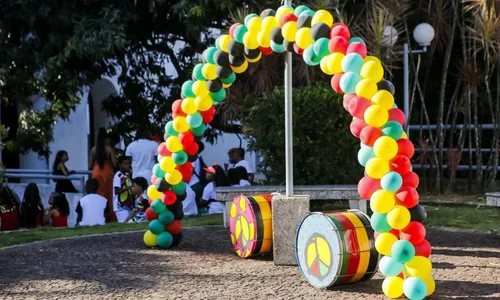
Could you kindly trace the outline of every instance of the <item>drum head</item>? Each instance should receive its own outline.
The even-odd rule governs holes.
[[[244,258],[251,256],[255,250],[257,242],[257,226],[256,217],[252,206],[247,197],[241,196],[235,198],[231,204],[229,225],[231,240],[233,244],[235,252],[241,257]]]

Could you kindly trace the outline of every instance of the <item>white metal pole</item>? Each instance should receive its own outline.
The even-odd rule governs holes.
[[[404,46],[403,56],[404,70],[404,114],[406,119],[406,123],[405,124],[404,129],[409,139],[409,47],[408,43],[405,43]]]
[[[293,196],[293,126],[292,111],[293,107],[292,98],[292,53],[288,51],[285,55],[285,80],[284,84],[285,96],[285,146],[286,154],[285,158],[286,168],[285,170],[286,174],[285,182],[286,186],[286,196]],[[285,0],[284,3],[286,5],[291,5],[291,0]]]

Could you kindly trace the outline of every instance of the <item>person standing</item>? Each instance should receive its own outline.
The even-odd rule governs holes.
[[[248,176],[248,181],[252,184],[253,184],[254,176],[253,171],[249,163],[245,160],[244,161],[245,155],[245,151],[244,149],[240,147],[241,148],[233,148],[228,151],[229,163],[233,164],[232,168],[243,167],[247,170]],[[225,166],[227,172],[228,167],[227,163]]]
[[[61,176],[67,176],[71,175],[75,173],[75,171],[69,171],[65,164],[69,159],[67,151],[62,150],[57,152],[53,165],[53,174]],[[67,179],[53,179],[56,183],[55,192],[68,193],[77,193],[78,191],[74,186],[71,180]]]
[[[136,136],[137,139],[128,145],[124,154],[132,158],[132,167],[133,177],[143,177],[147,179],[149,185],[152,175],[152,169],[156,162],[156,158],[158,154],[158,144],[153,141],[148,139],[146,135],[142,130],[138,130]]]
[[[200,203],[199,202],[202,196],[203,190],[206,184],[205,168],[208,167],[203,160],[201,153],[204,149],[204,144],[198,141],[198,158],[192,163],[193,167],[193,176],[188,184],[196,195],[196,203]]]

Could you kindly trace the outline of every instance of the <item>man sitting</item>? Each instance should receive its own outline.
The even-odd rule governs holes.
[[[105,215],[108,209],[107,204],[107,199],[97,194],[99,184],[97,180],[92,178],[88,179],[85,186],[87,195],[81,198],[78,203],[76,210],[77,215],[77,222],[80,226],[84,226],[105,225]]]

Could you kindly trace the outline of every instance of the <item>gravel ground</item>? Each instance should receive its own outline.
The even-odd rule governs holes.
[[[345,287],[335,290],[318,290],[309,285],[299,272],[298,267],[275,267],[270,257],[246,260],[238,258],[233,252],[227,231],[219,227],[185,228],[183,242],[178,249],[165,251],[145,248],[142,241],[142,233],[130,233],[63,240],[29,245],[0,250],[0,299],[151,299],[370,299],[385,299],[381,290],[382,277],[378,275],[369,282]],[[453,232],[429,228],[428,235],[433,248],[432,260],[438,289],[432,299],[500,299],[500,236],[475,233]]]

